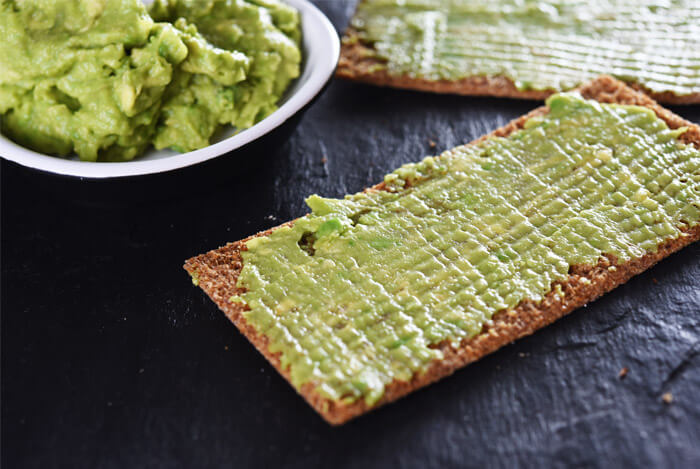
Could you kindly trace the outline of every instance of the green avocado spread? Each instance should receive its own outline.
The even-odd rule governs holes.
[[[436,80],[443,79],[453,80],[473,76],[504,76],[511,79],[519,90],[567,90],[601,74],[609,74],[629,82],[635,82],[654,92],[670,92],[680,96],[700,92],[700,4],[696,0],[362,0],[351,23],[362,41],[372,44],[377,57],[385,61],[389,73]]]
[[[141,0],[1,0],[0,15],[0,108],[2,132],[20,144],[41,152],[59,155],[77,154],[81,159],[91,161],[120,161],[133,159],[152,145],[157,149],[168,148],[183,152],[203,148],[224,124],[244,130],[271,113],[290,82],[299,75],[301,60],[299,18],[297,11],[277,0],[156,0],[148,12]]]
[[[370,406],[378,400],[391,380],[408,380],[442,354],[435,346],[444,342],[454,345],[479,333],[496,312],[513,308],[525,299],[539,300],[552,289],[552,282],[566,278],[572,264],[596,264],[603,253],[614,254],[621,262],[655,251],[660,242],[683,235],[681,229],[700,223],[700,150],[677,140],[686,128],[671,130],[649,108],[596,103],[572,93],[555,95],[548,100],[549,113],[529,120],[524,128],[505,138],[490,138],[475,145],[463,146],[400,168],[384,178],[388,190],[370,190],[334,200],[313,195],[306,200],[313,212],[269,234],[248,240],[238,285],[248,290],[231,302],[244,301],[251,309],[243,313],[247,321],[268,337],[270,352],[281,353],[281,365],[288,367],[295,387],[311,382],[322,396],[346,402],[364,398]]]

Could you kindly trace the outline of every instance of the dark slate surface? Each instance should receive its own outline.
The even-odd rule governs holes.
[[[2,162],[2,467],[419,467],[696,467],[700,466],[700,244],[687,248],[597,302],[433,386],[340,428],[330,428],[308,407],[190,281],[180,266],[185,258],[306,213],[302,198],[312,192],[335,197],[378,182],[383,174],[401,164],[472,139],[535,107],[538,103],[426,95],[334,82],[303,120],[289,142],[273,153],[250,155],[262,164],[230,171],[229,182],[217,187],[187,186],[180,197],[119,204],[94,200],[75,202],[77,189],[47,189],[46,179]],[[319,2],[339,29],[345,25],[354,5],[332,0]],[[681,115],[700,123],[700,107],[676,109]],[[662,394],[672,392],[673,404],[664,404]],[[626,379],[617,378],[622,367],[630,368]]]

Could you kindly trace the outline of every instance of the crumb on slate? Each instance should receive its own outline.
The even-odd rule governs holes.
[[[652,282],[655,284],[658,284],[658,280],[656,278],[652,278]]]
[[[328,160],[326,157],[322,157],[321,159],[321,163],[324,164],[326,164]]]
[[[626,367],[623,367],[619,372],[618,376],[620,379],[624,379],[627,375],[629,371],[630,370]]]
[[[668,392],[667,392],[662,395],[662,401],[666,404],[671,404],[673,401],[673,397],[672,393]]]

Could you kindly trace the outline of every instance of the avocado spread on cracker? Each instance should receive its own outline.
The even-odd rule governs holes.
[[[381,61],[376,65],[391,74],[431,80],[452,80],[480,76],[509,78],[518,90],[568,90],[601,74],[609,74],[653,92],[682,96],[700,93],[700,4],[695,0],[386,0],[362,0],[350,25],[361,41],[372,46],[372,53]]]
[[[682,236],[682,229],[700,224],[700,150],[677,139],[687,128],[671,129],[648,108],[588,101],[573,92],[551,96],[546,114],[528,119],[524,128],[505,137],[491,137],[476,144],[458,147],[418,163],[404,166],[384,177],[385,190],[374,189],[337,199],[312,196],[306,201],[313,212],[264,236],[250,238],[242,251],[243,267],[237,282],[249,310],[242,313],[248,323],[267,338],[270,353],[279,353],[282,368],[289,367],[292,384],[298,388],[310,382],[323,397],[344,402],[363,399],[370,405],[377,402],[393,379],[407,381],[443,356],[439,345],[457,347],[462,340],[476,336],[497,312],[512,309],[525,299],[540,301],[552,288],[553,282],[566,280],[572,265],[595,265],[604,252],[623,262],[657,251],[659,243]]]
[[[277,0],[156,0],[148,12],[141,0],[2,0],[0,18],[0,121],[2,132],[19,144],[44,153],[65,156],[75,153],[84,161],[125,161],[137,157],[151,145],[158,149],[169,148],[184,152],[204,147],[222,126],[231,125],[238,129],[250,127],[274,111],[280,98],[291,81],[299,75],[301,58],[299,16],[297,11]]]

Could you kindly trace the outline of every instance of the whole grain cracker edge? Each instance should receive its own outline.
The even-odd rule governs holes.
[[[513,309],[498,311],[478,336],[463,340],[455,350],[446,343],[437,344],[444,354],[444,359],[432,361],[425,372],[415,374],[410,381],[395,380],[388,385],[381,400],[371,408],[361,400],[348,404],[332,401],[316,393],[312,384],[304,384],[298,392],[328,423],[337,425],[395,400],[442,378],[517,339],[529,335],[574,310],[594,300],[652,266],[672,253],[700,239],[700,225],[690,229],[686,229],[681,236],[660,244],[658,251],[620,264],[612,255],[603,255],[597,265],[576,265],[571,267],[569,277],[564,281],[554,282],[552,289],[540,303],[525,299]],[[245,250],[245,242],[255,237],[269,235],[276,227],[187,260],[184,266],[185,270],[198,278],[199,285],[255,347],[260,351],[281,375],[291,383],[289,369],[282,369],[278,354],[269,353],[267,337],[259,333],[245,319],[242,313],[249,308],[243,302],[231,302],[230,298],[245,292],[237,286],[237,280],[242,268],[241,250]],[[603,76],[579,88],[579,92],[586,98],[605,103],[634,104],[650,108],[673,129],[684,126],[689,128],[679,139],[700,148],[700,127],[685,120],[660,106],[647,96],[632,89],[623,83],[609,76]],[[493,136],[506,136],[521,128],[529,118],[547,113],[547,107],[541,107],[468,144],[473,144]],[[384,190],[381,183],[365,190]],[[553,289],[558,284],[563,295]],[[291,225],[292,221],[279,226]]]
[[[519,90],[511,79],[501,76],[476,76],[455,80],[431,80],[403,75],[392,75],[382,66],[385,62],[380,59],[376,58],[371,47],[363,43],[354,29],[349,28],[344,35],[338,66],[336,70],[336,76],[345,79],[374,85],[439,93],[445,93],[474,96],[486,96],[505,97],[521,99],[543,100],[556,91],[528,90]],[[677,105],[700,104],[700,93],[679,96],[671,92],[653,92],[636,83],[627,83],[631,87],[647,94],[657,101],[666,104]]]

